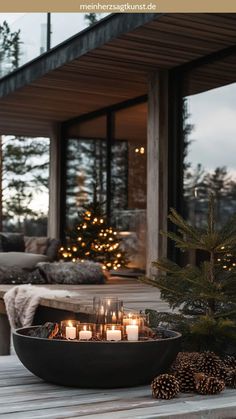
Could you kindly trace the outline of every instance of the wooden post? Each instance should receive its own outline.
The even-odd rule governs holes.
[[[150,278],[155,273],[155,269],[152,267],[151,263],[160,257],[166,257],[167,253],[167,239],[160,235],[160,230],[167,230],[168,194],[168,116],[169,112],[168,107],[168,95],[169,78],[167,70],[153,73],[149,77],[148,106],[148,122],[147,145],[147,266],[146,268],[147,274]]]
[[[60,155],[61,145],[60,124],[54,127],[50,140],[50,158],[49,181],[49,205],[48,228],[48,236],[52,238],[60,238]]]
[[[11,332],[10,330],[10,326],[7,315],[5,311],[5,307],[3,302],[4,301],[0,300],[0,356],[3,355],[9,355],[10,353],[10,336]]]

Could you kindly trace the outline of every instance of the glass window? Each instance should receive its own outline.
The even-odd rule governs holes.
[[[215,195],[216,201],[216,217],[218,225],[224,223],[236,210],[236,163],[235,159],[236,149],[236,104],[235,99],[236,87],[233,63],[236,57],[229,57],[227,60],[200,68],[188,75],[188,93],[184,100],[185,150],[184,167],[184,189],[185,211],[188,218],[191,222],[200,227],[204,225],[206,218],[208,195],[211,191]]]
[[[105,211],[106,205],[107,183],[107,170],[106,165],[107,159],[106,126],[106,117],[101,117],[90,121],[74,125],[69,128],[66,153],[66,229],[73,227],[78,215],[78,211],[82,209],[84,205],[93,202],[96,194],[96,198],[103,206]]]
[[[147,132],[147,104],[143,103],[120,111],[115,114],[115,140],[112,146],[111,179],[111,207],[113,224],[120,230],[127,250],[129,254],[130,262],[129,266],[135,268],[145,269],[146,259],[146,183],[147,161],[146,154]]]
[[[0,181],[1,189],[1,202],[0,207],[2,224],[0,227],[0,231],[6,231],[21,232],[28,236],[47,236],[47,227],[49,196],[48,184],[49,174],[49,138],[32,138],[5,136],[0,137],[0,138],[0,147],[1,177]]]

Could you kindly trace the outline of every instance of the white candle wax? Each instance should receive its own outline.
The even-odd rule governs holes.
[[[79,339],[82,340],[88,340],[92,338],[92,332],[88,330],[87,329],[85,325],[83,329],[83,331],[82,329],[79,333]]]
[[[92,338],[92,332],[90,331],[85,331],[83,330],[79,332],[79,339],[82,340],[88,340]]]
[[[126,328],[127,337],[128,341],[137,341],[138,339],[138,325],[131,324],[133,325],[127,325]]]
[[[72,340],[76,339],[76,327],[71,326],[67,326],[66,329],[66,339],[70,339]]]
[[[106,334],[107,338],[107,340],[120,341],[121,339],[121,330],[115,330],[113,327],[111,330],[107,330]]]

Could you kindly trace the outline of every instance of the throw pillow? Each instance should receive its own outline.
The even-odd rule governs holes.
[[[0,251],[5,252],[23,252],[25,251],[25,247],[24,238],[23,234],[17,233],[0,233],[0,243],[1,243],[0,247]]]
[[[45,255],[46,253],[49,241],[50,240],[46,237],[30,237],[26,236],[24,237],[25,247],[25,251],[26,253],[41,254]]]
[[[58,259],[58,252],[60,245],[60,241],[57,239],[49,239],[48,247],[46,253],[46,254],[50,261],[54,261]]]

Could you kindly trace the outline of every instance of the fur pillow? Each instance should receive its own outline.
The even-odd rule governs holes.
[[[101,284],[105,283],[105,277],[104,273],[100,264],[89,261],[73,263],[73,262],[62,262],[46,263],[42,262],[37,264],[37,267],[39,271],[41,276],[44,278],[46,283],[53,284],[53,283],[60,284]]]
[[[38,270],[36,268],[34,271],[30,272],[18,267],[14,266],[10,268],[11,267],[4,266],[0,266],[0,284],[24,284],[28,283],[41,284],[45,283],[45,281],[41,276]]]

